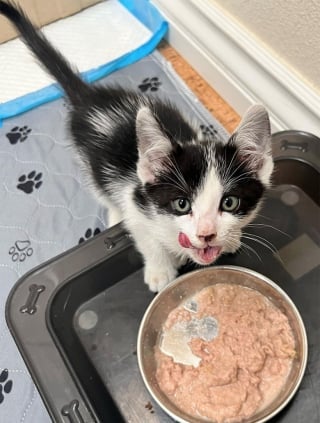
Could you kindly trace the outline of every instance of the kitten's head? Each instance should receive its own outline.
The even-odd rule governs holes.
[[[180,123],[176,122],[178,131],[166,128],[150,109],[145,107],[140,110],[137,117],[137,129],[139,160],[137,166],[137,173],[142,185],[142,194],[136,196],[138,203],[160,227],[155,227],[155,236],[159,236],[164,244],[174,253],[189,258],[200,264],[212,264],[221,253],[234,252],[240,247],[241,229],[254,218],[259,208],[264,190],[269,185],[273,166],[270,139],[270,124],[268,114],[262,106],[257,105],[250,108],[243,118],[240,124],[226,144],[213,139],[199,136],[190,129],[190,139],[182,139],[178,136],[187,132],[185,127],[181,130]]]

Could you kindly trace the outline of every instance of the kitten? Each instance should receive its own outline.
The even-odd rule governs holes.
[[[91,86],[82,81],[66,60],[31,23],[21,10],[7,2],[0,1],[0,13],[6,16],[21,34],[24,41],[47,71],[59,82],[71,102],[70,125],[74,148],[93,191],[99,200],[109,209],[110,226],[122,220],[134,239],[137,249],[142,253],[145,263],[145,281],[154,293],[160,290],[176,277],[178,268],[188,260],[203,265],[212,264],[222,253],[234,253],[241,245],[241,229],[255,217],[265,190],[269,185],[273,166],[270,141],[270,122],[266,111],[260,104],[250,108],[227,143],[220,142],[213,137],[201,135],[193,125],[185,119],[173,104],[116,87]]]

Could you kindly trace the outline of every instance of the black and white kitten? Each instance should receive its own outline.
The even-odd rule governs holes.
[[[110,225],[124,221],[145,261],[145,281],[153,292],[159,291],[176,277],[178,267],[189,259],[203,265],[211,264],[223,253],[235,252],[240,246],[241,229],[255,217],[265,189],[269,184],[273,166],[270,141],[270,122],[266,111],[260,104],[250,108],[227,143],[222,143],[211,137],[201,135],[195,127],[185,119],[174,105],[116,87],[90,86],[80,79],[65,59],[31,23],[21,10],[9,3],[0,1],[0,12],[10,20],[21,34],[25,42],[44,67],[61,85],[71,103],[70,126],[75,150],[93,191],[101,202],[109,209]]]

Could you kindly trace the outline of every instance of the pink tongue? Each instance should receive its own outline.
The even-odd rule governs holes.
[[[218,255],[220,251],[220,247],[207,247],[204,249],[198,249],[197,251],[201,259],[206,263],[211,263]]]
[[[202,261],[202,262],[210,264],[210,263],[214,261],[219,254],[221,249],[222,248],[213,246],[211,247],[209,246],[203,249],[197,249],[193,247],[187,235],[181,232],[180,231],[178,238],[178,240],[180,244],[183,248],[194,248]]]
[[[190,248],[192,245],[187,235],[183,233],[179,233],[178,242],[179,240],[180,245],[184,248]]]

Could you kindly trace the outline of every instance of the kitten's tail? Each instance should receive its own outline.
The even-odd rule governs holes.
[[[77,74],[59,51],[54,48],[42,32],[37,30],[19,6],[10,1],[4,1],[0,0],[0,14],[4,15],[15,27],[21,35],[23,40],[44,67],[57,81],[62,87],[72,104],[79,105],[85,101],[86,95],[90,93],[91,89]]]

